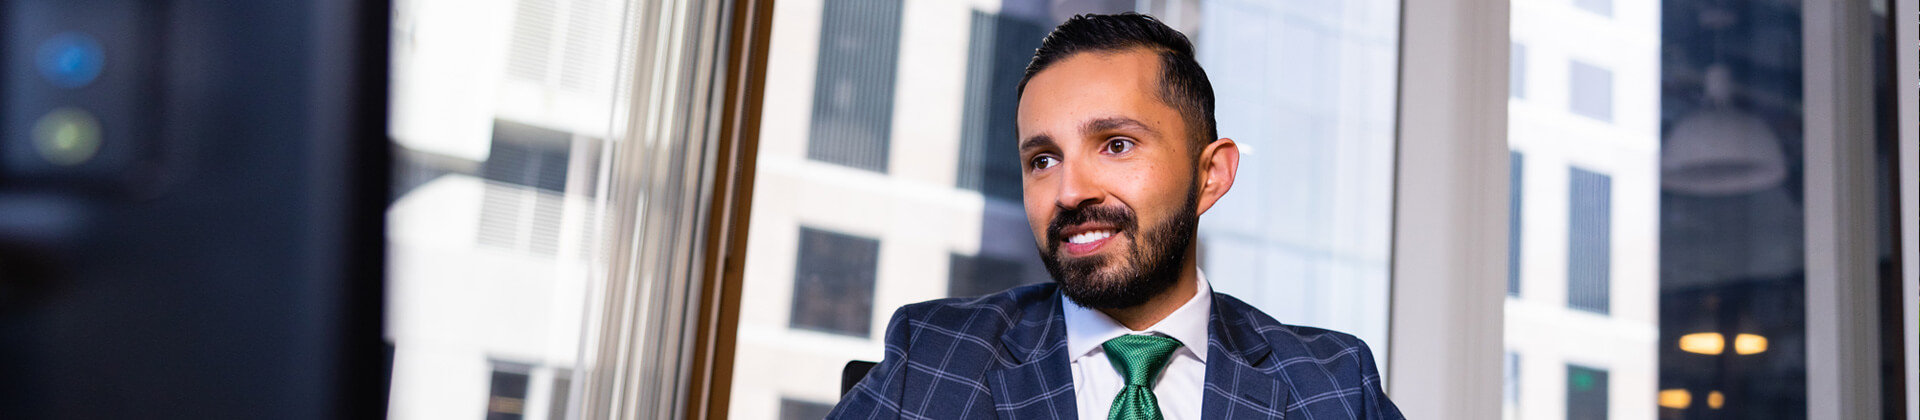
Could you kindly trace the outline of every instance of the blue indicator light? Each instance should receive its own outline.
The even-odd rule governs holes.
[[[53,36],[40,45],[36,54],[36,64],[43,76],[54,85],[65,88],[76,88],[84,86],[95,80],[102,71],[105,58],[101,45],[91,36],[78,32],[65,32]]]

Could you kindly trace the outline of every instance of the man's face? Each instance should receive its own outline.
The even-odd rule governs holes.
[[[1091,309],[1135,307],[1175,284],[1182,268],[1190,263],[1191,245],[1200,205],[1193,137],[1180,113],[1160,98],[1160,59],[1156,53],[1142,49],[1111,53],[1079,53],[1061,60],[1030,78],[1019,104],[1017,118],[1023,167],[1024,207],[1044,264],[1068,297]]]

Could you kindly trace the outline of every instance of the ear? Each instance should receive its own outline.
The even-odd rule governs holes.
[[[1198,164],[1200,187],[1197,214],[1204,214],[1221,198],[1229,191],[1234,182],[1240,160],[1240,152],[1235,142],[1228,138],[1221,138],[1209,144],[1201,153]]]

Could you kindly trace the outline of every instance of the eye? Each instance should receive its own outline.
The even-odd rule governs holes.
[[[1121,154],[1132,150],[1136,145],[1132,140],[1121,138],[1117,138],[1108,142],[1105,147],[1105,152],[1112,154]]]
[[[1056,165],[1059,163],[1058,159],[1049,155],[1040,155],[1034,157],[1030,162],[1031,169],[1036,170],[1046,169]]]

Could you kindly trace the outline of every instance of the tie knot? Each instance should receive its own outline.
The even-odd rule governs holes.
[[[1148,335],[1124,335],[1104,342],[1102,346],[1114,368],[1122,375],[1129,386],[1150,386],[1166,365],[1173,352],[1183,345],[1179,341],[1171,338]]]

